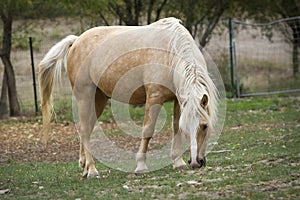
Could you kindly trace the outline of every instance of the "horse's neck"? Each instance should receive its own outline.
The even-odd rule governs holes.
[[[179,68],[174,70],[174,79],[173,79],[176,90],[176,94],[177,98],[178,99],[180,103],[182,103],[186,100],[190,93],[193,89],[193,85],[189,83],[187,83],[187,73],[184,68],[183,70]]]
[[[184,68],[180,67],[181,66],[176,66],[174,69],[173,81],[176,89],[179,89],[183,87],[185,80],[185,73],[186,73]]]

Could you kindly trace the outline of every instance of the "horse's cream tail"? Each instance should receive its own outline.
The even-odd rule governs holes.
[[[43,120],[42,141],[46,146],[49,139],[50,125],[53,109],[51,100],[51,96],[52,92],[53,82],[61,77],[61,71],[64,66],[66,69],[67,61],[67,55],[71,46],[78,37],[79,36],[70,35],[52,47],[42,60],[39,65],[39,81],[40,93],[41,105]]]
[[[48,103],[42,103],[42,111],[43,121],[42,138],[42,143],[46,146],[49,139],[50,125],[52,113],[51,102],[46,102]]]

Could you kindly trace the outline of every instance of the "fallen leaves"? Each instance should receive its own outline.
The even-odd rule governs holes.
[[[11,161],[32,162],[48,161],[53,162],[63,162],[78,161],[79,139],[75,124],[67,122],[53,123],[51,125],[50,139],[46,149],[42,142],[41,137],[42,124],[43,123],[24,119],[19,122],[17,120],[1,123],[0,130],[0,165],[11,162]],[[135,137],[118,132],[117,124],[113,123],[101,123],[101,126],[108,138],[120,148],[129,151],[137,152],[141,140],[139,137]],[[170,131],[164,131],[161,133],[156,135],[151,141],[149,148],[149,150],[162,147],[161,145],[171,141],[171,136]]]
[[[41,136],[42,124],[37,122],[29,122],[11,123],[2,123],[0,127],[0,164],[4,164],[13,161],[31,162],[32,161],[53,161],[51,162],[60,161],[66,162],[69,161],[73,161],[77,160],[79,147],[78,136],[74,125],[66,125],[66,123],[58,123],[52,124],[52,130],[50,136],[50,140],[46,150],[41,141]]]

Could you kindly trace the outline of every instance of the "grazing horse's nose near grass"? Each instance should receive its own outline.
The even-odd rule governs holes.
[[[200,168],[201,167],[199,163],[197,162],[194,162],[190,163],[190,166],[193,168]]]
[[[191,158],[188,162],[193,169],[196,168],[201,168],[202,166],[205,167],[206,165],[206,158],[205,157],[202,159],[197,158],[196,161],[192,162],[191,160]]]

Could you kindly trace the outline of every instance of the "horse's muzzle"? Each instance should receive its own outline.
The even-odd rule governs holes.
[[[206,157],[203,158],[203,159],[199,159],[198,156],[196,160],[198,162],[193,162],[192,164],[191,160],[191,158],[188,162],[192,168],[201,168],[202,166],[205,167],[206,165]]]

